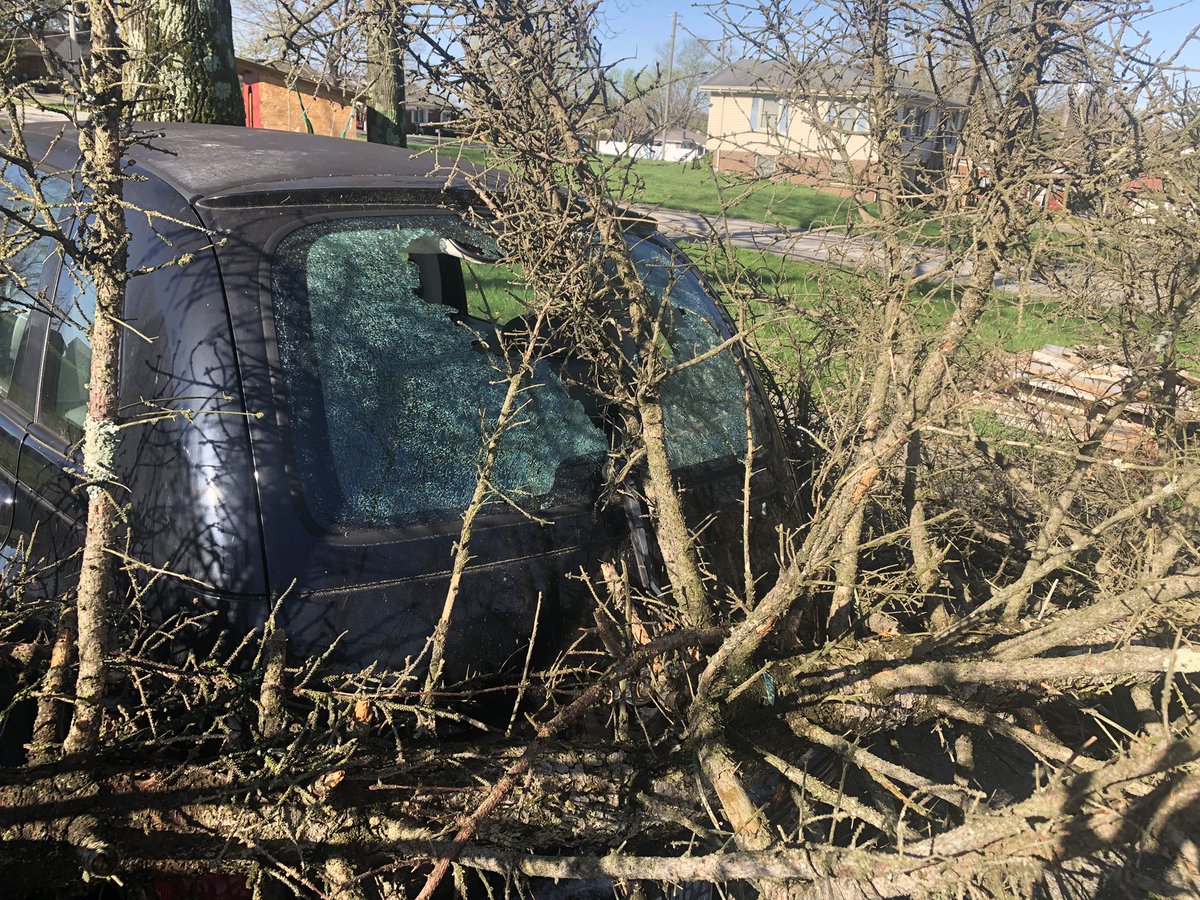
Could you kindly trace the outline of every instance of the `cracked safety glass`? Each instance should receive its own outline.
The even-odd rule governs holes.
[[[319,520],[338,527],[394,527],[455,518],[467,505],[476,486],[486,437],[494,428],[509,381],[503,358],[488,352],[468,308],[463,266],[488,266],[485,257],[495,249],[488,238],[450,215],[414,215],[334,220],[298,229],[280,243],[271,272],[280,361],[295,457],[306,502]],[[539,363],[524,382],[519,415],[502,436],[490,483],[507,504],[532,511],[592,501],[608,442],[546,363]]]

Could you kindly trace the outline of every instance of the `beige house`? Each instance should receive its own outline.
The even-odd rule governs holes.
[[[875,146],[869,133],[867,101],[870,84],[868,74],[851,66],[825,73],[808,85],[798,85],[774,63],[740,62],[718,71],[700,87],[710,95],[707,149],[712,153],[714,169],[763,176],[786,173],[790,179],[834,190],[849,191],[850,175],[868,175],[875,160]],[[941,180],[952,165],[963,120],[964,105],[921,86],[916,79],[902,74],[897,80],[899,105],[895,115],[906,159],[908,179],[914,188]]]

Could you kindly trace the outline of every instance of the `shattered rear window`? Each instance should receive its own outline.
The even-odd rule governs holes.
[[[279,245],[271,274],[278,342],[297,466],[308,505],[320,520],[341,527],[374,527],[429,523],[454,517],[466,507],[476,487],[486,435],[493,431],[509,380],[503,358],[490,351],[466,307],[459,250],[488,250],[486,237],[450,215],[341,219],[304,227],[287,236]],[[490,481],[500,501],[531,511],[592,501],[608,443],[547,364],[539,363],[526,383],[515,425],[504,433]]]

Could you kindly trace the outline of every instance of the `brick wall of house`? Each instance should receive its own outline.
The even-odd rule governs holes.
[[[714,167],[719,171],[757,177],[770,177],[779,176],[792,183],[814,187],[826,192],[849,197],[856,193],[855,189],[844,183],[845,172],[839,171],[841,164],[820,157],[758,154],[743,150],[718,150],[713,151],[712,159]],[[855,160],[850,162],[850,168],[856,177],[862,177],[869,164],[866,160]]]
[[[262,128],[300,132],[306,131],[305,114],[312,124],[313,132],[322,135],[355,137],[355,130],[353,120],[353,105],[319,91],[314,95],[302,85],[300,94],[284,85],[262,80],[253,86],[260,91],[258,99]]]
[[[284,73],[256,63],[239,60],[238,73],[243,85],[243,94],[247,110],[247,124],[255,127],[304,133],[308,130],[305,121],[306,115],[315,134],[338,137],[355,138],[354,107],[351,97],[341,92],[305,79],[300,79],[291,85]]]

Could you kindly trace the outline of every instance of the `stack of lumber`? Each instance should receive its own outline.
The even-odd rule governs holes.
[[[1127,367],[1103,360],[1103,356],[1047,344],[1043,349],[1016,354],[997,391],[989,404],[1003,423],[1049,435],[1068,436],[1078,441],[1084,441],[1114,405],[1132,394],[1131,399],[1103,439],[1103,448],[1120,455],[1140,452],[1153,454],[1158,449],[1153,429],[1161,426],[1166,404],[1152,401],[1149,384],[1134,390],[1134,373]],[[1200,380],[1180,370],[1177,375],[1175,419],[1190,432],[1198,425],[1196,401],[1200,396]]]

